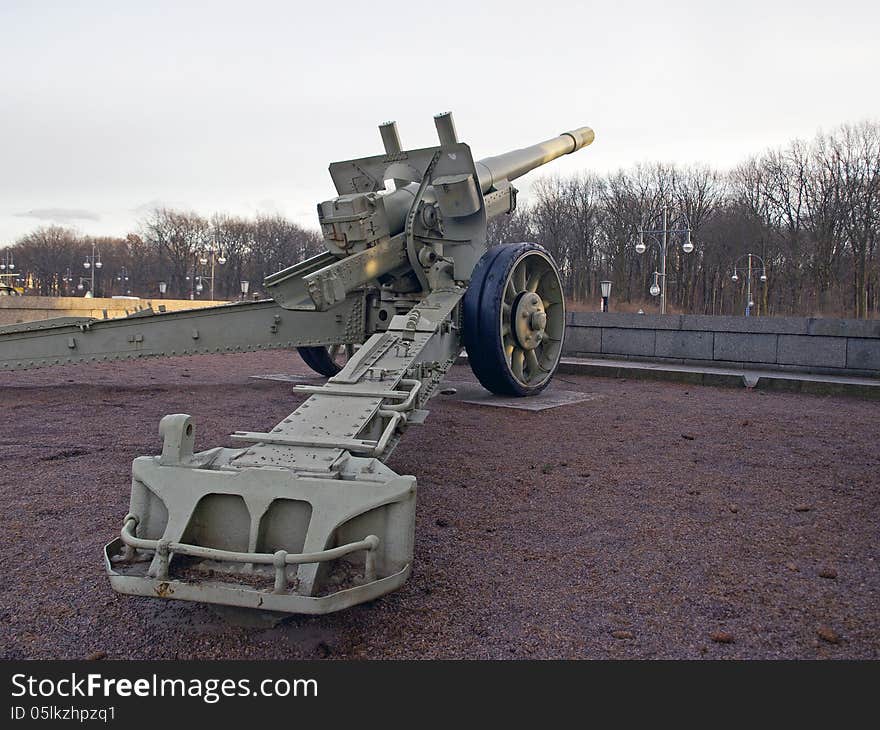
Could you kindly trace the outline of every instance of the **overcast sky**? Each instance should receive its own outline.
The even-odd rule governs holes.
[[[874,1],[742,0],[735,2],[492,0],[263,2],[259,0],[227,2],[55,2],[0,0],[0,246],[43,223],[70,224],[83,233],[120,234],[133,230],[146,209],[159,204],[208,213],[278,212],[315,228],[315,204],[334,195],[327,163],[382,152],[376,124],[396,118],[405,148],[434,145],[433,113],[453,110],[460,136],[481,157],[530,144],[577,126],[592,125],[597,136],[593,147],[548,166],[553,172],[609,171],[648,159],[729,167],[754,152],[849,121],[880,118],[878,87],[880,4]]]

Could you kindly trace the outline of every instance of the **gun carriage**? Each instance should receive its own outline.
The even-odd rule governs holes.
[[[269,276],[264,283],[271,300],[171,313],[140,314],[120,320],[68,320],[0,328],[0,368],[13,369],[112,359],[297,347],[308,366],[329,378],[324,385],[295,387],[309,398],[268,432],[236,431],[231,437],[239,446],[196,450],[194,420],[187,414],[166,415],[159,424],[162,454],[134,459],[130,506],[118,537],[105,546],[104,559],[111,586],[122,593],[248,607],[287,613],[325,613],[367,601],[400,587],[412,570],[416,477],[396,475],[385,463],[406,429],[425,420],[427,402],[464,348],[474,374],[486,389],[503,395],[532,396],[547,386],[559,364],[565,328],[565,305],[559,274],[551,254],[535,243],[488,245],[487,220],[514,211],[517,193],[511,182],[538,167],[592,143],[593,130],[583,127],[526,148],[475,161],[468,145],[460,142],[450,113],[434,117],[440,145],[403,151],[395,122],[380,125],[384,154],[329,165],[337,197],[318,204],[318,216],[327,251]]]

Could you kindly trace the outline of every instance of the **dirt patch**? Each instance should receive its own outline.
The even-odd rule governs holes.
[[[42,461],[51,461],[85,455],[92,452],[88,449],[64,449],[62,450],[47,456],[42,457]]]
[[[101,547],[117,534],[129,500],[131,459],[161,450],[158,421],[166,413],[185,412],[195,416],[197,448],[234,444],[227,436],[235,429],[268,431],[302,400],[286,383],[248,377],[268,373],[309,374],[297,357],[286,351],[80,366],[3,375],[0,410],[11,415],[0,423],[3,467],[0,471],[0,554],[6,586],[0,600],[0,654],[7,658],[438,658],[699,658],[880,658],[880,457],[876,438],[880,404],[872,401],[563,375],[557,386],[602,397],[537,413],[487,408],[436,397],[426,425],[411,428],[388,464],[398,472],[419,477],[414,575],[399,591],[374,602],[325,617],[296,617],[268,630],[229,623],[201,604],[121,596],[112,591],[103,573]],[[467,368],[455,368],[454,380],[471,380]]]

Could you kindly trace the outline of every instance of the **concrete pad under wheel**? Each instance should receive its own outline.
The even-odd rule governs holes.
[[[248,377],[252,379],[286,382],[297,384],[313,384],[325,382],[327,379],[320,375],[302,375],[279,373],[272,373],[268,374],[254,375]]]
[[[539,394],[535,396],[525,397],[515,397],[499,396],[489,392],[477,384],[465,382],[446,382],[437,397],[473,405],[507,408],[530,411],[540,411],[552,408],[596,400],[603,397],[597,394],[559,389],[551,385]],[[452,389],[456,390],[455,394],[445,394],[444,392]]]

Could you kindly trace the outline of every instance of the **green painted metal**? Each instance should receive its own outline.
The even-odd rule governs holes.
[[[362,293],[353,293],[331,310],[322,312],[299,312],[287,310],[270,300],[164,313],[141,313],[125,318],[104,320],[85,318],[65,318],[13,325],[0,329],[0,370],[15,370],[77,363],[165,356],[237,352],[363,341],[365,324]]]
[[[135,459],[130,506],[118,537],[105,547],[105,563],[112,587],[124,593],[265,609],[281,613],[325,613],[373,599],[400,586],[412,569],[416,477],[397,475],[384,464],[407,428],[424,422],[427,402],[462,350],[462,329],[468,327],[461,304],[475,268],[487,250],[487,220],[515,209],[517,192],[510,182],[535,168],[592,143],[593,131],[584,127],[529,147],[475,162],[468,146],[460,142],[450,113],[435,117],[439,146],[404,151],[394,122],[380,126],[384,154],[329,165],[338,196],[317,206],[327,251],[268,277],[263,284],[275,301],[103,322],[82,322],[0,335],[0,362],[8,368],[102,359],[351,343],[360,345],[342,369],[322,387],[306,389],[310,398],[268,432],[236,431],[232,439],[243,446],[195,451],[195,427],[189,414],[174,414],[161,419],[162,455]],[[504,311],[495,336],[506,337],[519,317],[525,318],[517,331],[527,356],[545,336],[561,342],[565,320],[544,314],[552,302],[540,302],[542,288],[534,284],[528,297],[494,303]],[[556,358],[545,358],[554,371]]]

